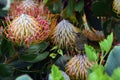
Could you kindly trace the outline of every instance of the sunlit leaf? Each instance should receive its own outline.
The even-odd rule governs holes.
[[[102,40],[104,41],[99,42],[100,46],[100,47],[103,53],[105,51],[107,53],[108,53],[112,45],[113,39],[113,33],[110,33],[112,34],[108,35],[107,39]]]
[[[52,74],[52,80],[64,80],[64,76],[63,78],[62,73],[57,66],[53,65],[52,66],[51,72]]]
[[[56,50],[58,47],[59,46],[55,46],[50,50],[53,51],[51,50]]]
[[[58,48],[57,53],[63,56],[63,52],[60,48],[59,50]]]
[[[57,54],[53,53],[52,52],[49,56],[54,59],[55,57],[56,59]]]
[[[118,68],[116,68],[113,73],[112,75],[112,79],[115,80],[116,80],[120,79],[120,67]]]
[[[85,44],[85,51],[90,61],[96,61],[98,58],[98,56],[94,48],[91,46]]]

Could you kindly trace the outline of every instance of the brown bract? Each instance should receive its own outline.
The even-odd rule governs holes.
[[[85,29],[82,31],[85,36],[90,40],[95,41],[100,41],[104,39],[104,35],[102,31],[98,31],[92,28],[92,30],[89,29]]]

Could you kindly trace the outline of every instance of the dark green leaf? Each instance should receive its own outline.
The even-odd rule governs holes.
[[[73,15],[74,7],[74,0],[69,0],[68,3],[67,8],[66,6],[66,11],[67,15],[65,15],[69,17]]]
[[[49,45],[47,42],[44,42],[31,46],[27,49],[27,53],[32,54],[38,54],[39,52],[43,52]]]
[[[20,57],[21,59],[21,60],[29,62],[30,61],[34,60],[37,56],[37,54],[25,54]]]
[[[13,71],[11,67],[6,64],[0,64],[0,76],[3,77],[7,77],[12,75],[13,73]]]
[[[41,61],[45,59],[49,54],[49,52],[42,52],[44,53],[40,53],[35,59],[31,61],[33,63]]]
[[[9,53],[11,57],[13,55],[15,54],[15,50],[13,44],[10,42],[4,39],[2,40],[1,49],[1,53],[3,54],[7,54],[7,57]]]
[[[76,1],[75,7],[75,11],[81,12],[84,7],[84,0],[81,0],[77,3]]]
[[[55,62],[55,65],[59,66],[60,70],[64,70],[63,71],[65,70],[65,66],[68,61],[69,60],[73,57],[66,55],[62,55],[64,56],[60,56]]]

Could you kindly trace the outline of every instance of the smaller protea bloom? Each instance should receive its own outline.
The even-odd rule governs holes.
[[[35,18],[26,14],[22,14],[22,15],[16,18],[12,21],[8,20],[10,19],[6,20],[9,21],[7,30],[5,32],[7,38],[16,43],[20,45],[24,45],[29,46],[29,45],[37,43],[43,41],[45,39],[46,39],[47,36],[44,34],[47,34],[43,31],[46,30],[46,25],[48,28],[48,26],[47,22],[43,21],[40,25],[39,23]]]
[[[113,0],[113,11],[117,13],[119,16],[120,14],[120,1],[118,0]]]
[[[90,62],[85,54],[78,54],[74,56],[66,65],[66,72],[70,77],[72,80],[87,80],[88,74],[87,70],[88,68],[92,68],[92,63]]]
[[[61,20],[63,21],[59,22],[53,31],[51,39],[52,39],[53,44],[57,45],[62,48],[65,48],[63,47],[67,48],[74,45],[75,43],[75,39],[77,35],[78,34],[74,34],[79,32],[79,29],[75,27],[74,28],[74,24],[73,26],[69,21],[65,20]]]

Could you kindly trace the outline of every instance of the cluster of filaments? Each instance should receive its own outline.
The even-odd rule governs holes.
[[[43,38],[44,40],[44,36],[42,36],[43,32],[42,34],[42,27],[40,27],[44,25],[41,25],[35,20],[35,18],[26,14],[22,14],[21,16],[15,19],[11,22],[9,22],[10,24],[8,27],[6,34],[9,39],[19,44],[23,44],[28,45],[34,43],[36,43],[42,41]],[[48,23],[44,24],[47,25],[48,25]]]
[[[87,69],[92,67],[92,63],[90,62],[85,54],[77,54],[79,55],[75,55],[66,65],[66,73],[70,76],[72,80],[86,80],[88,76],[88,74]]]
[[[12,18],[16,18],[14,17],[19,16],[24,13],[25,14],[27,14],[35,17],[36,18],[41,16],[48,19],[48,16],[49,18],[51,14],[50,13],[50,12],[47,7],[45,7],[43,2],[40,2],[40,3],[36,0],[37,1],[33,0],[29,0],[19,1],[15,0],[13,4],[11,4],[11,8],[10,9],[9,14]]]
[[[53,43],[57,45],[61,48],[67,48],[74,45],[76,37],[77,37],[77,34],[75,34],[79,32],[79,29],[78,29],[72,25],[69,21],[65,20],[62,20],[62,21],[58,23],[54,30],[52,34],[52,37]]]
[[[118,0],[113,0],[113,11],[118,14],[119,17],[120,15],[120,1]]]
[[[33,0],[29,0],[19,1],[18,2],[15,0],[15,1],[11,6],[11,7],[10,11],[9,16],[6,17],[7,27],[6,31],[5,29],[5,33],[7,37],[7,38],[16,43],[20,45],[22,45],[29,46],[29,45],[38,43],[44,40],[49,36],[50,30],[50,24],[51,26],[50,20],[51,15],[49,11],[48,10],[49,9],[44,9],[47,11],[42,12],[42,15],[40,11],[42,11],[44,7],[43,4],[41,8],[41,5],[36,4]],[[12,20],[12,21],[10,20],[11,18]],[[20,5],[17,5],[18,4]],[[19,7],[16,7],[17,6]],[[43,13],[44,15],[43,14],[42,16]]]

